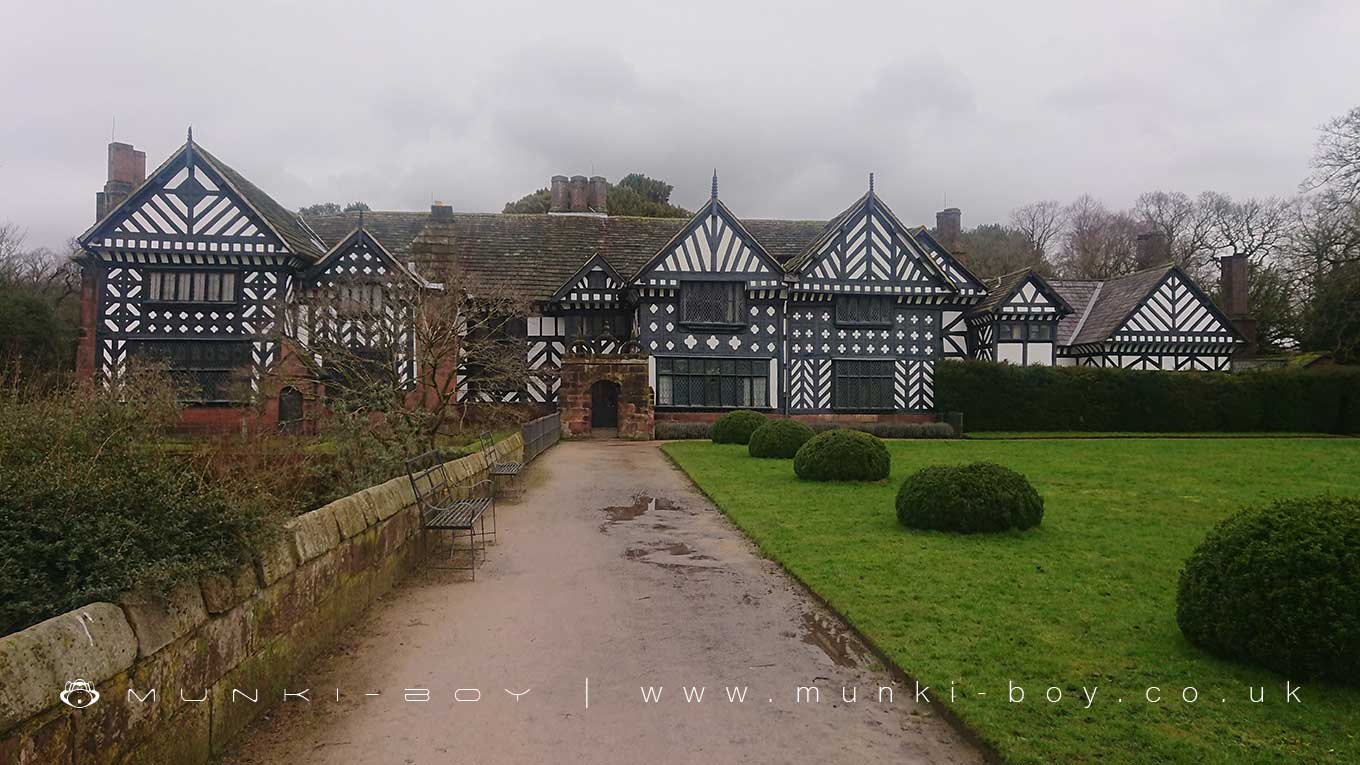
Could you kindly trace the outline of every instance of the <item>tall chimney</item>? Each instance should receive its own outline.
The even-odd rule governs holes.
[[[1139,268],[1145,268],[1170,262],[1171,258],[1166,235],[1160,230],[1151,230],[1144,233],[1138,234],[1136,238],[1136,263]]]
[[[131,144],[113,142],[108,145],[107,179],[103,191],[96,194],[96,220],[100,220],[124,200],[139,186],[145,181],[146,171],[146,152],[136,150]]]
[[[569,200],[568,177],[561,175],[555,175],[551,177],[550,188],[550,207],[549,212],[564,212],[568,210],[569,206]]]
[[[936,229],[940,243],[949,250],[954,250],[961,231],[961,209],[952,206],[936,213]]]
[[[585,176],[577,175],[571,177],[569,185],[569,212],[589,212],[588,180]]]
[[[431,206],[431,218],[436,221],[449,222],[453,221],[453,211],[451,206],[441,201],[434,201]]]
[[[600,213],[607,213],[607,193],[608,185],[606,179],[600,176],[594,176],[589,179],[589,207],[593,212]]]
[[[1249,315],[1249,304],[1248,261],[1246,254],[1237,254],[1220,258],[1220,297],[1221,305],[1236,330],[1246,341],[1246,346],[1238,350],[1235,356],[1239,358],[1250,358],[1255,356],[1258,345],[1257,330],[1257,321]]]

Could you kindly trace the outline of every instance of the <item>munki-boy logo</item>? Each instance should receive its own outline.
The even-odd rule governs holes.
[[[69,706],[79,709],[83,709],[91,706],[99,700],[100,696],[99,692],[95,690],[90,682],[83,679],[78,679],[67,682],[64,689],[59,695],[61,701]]]

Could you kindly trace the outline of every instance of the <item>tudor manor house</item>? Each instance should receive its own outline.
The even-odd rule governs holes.
[[[804,419],[918,421],[935,419],[935,367],[940,360],[970,358],[1026,365],[1085,365],[1168,370],[1226,371],[1252,334],[1246,311],[1246,260],[1230,258],[1223,262],[1224,312],[1187,273],[1170,264],[1103,281],[1055,280],[1026,269],[983,282],[950,252],[962,225],[958,208],[939,212],[934,231],[904,223],[872,187],[827,221],[744,219],[720,198],[716,173],[709,197],[690,220],[609,216],[605,179],[553,176],[550,212],[541,215],[462,213],[436,202],[428,211],[350,213],[307,218],[290,211],[191,138],[148,175],[145,154],[122,142],[108,145],[108,180],[97,198],[97,222],[79,238],[83,313],[77,370],[84,376],[114,381],[132,358],[160,358],[197,391],[184,415],[187,428],[229,426],[246,416],[226,381],[244,376],[264,396],[266,425],[296,421],[322,397],[302,384],[274,390],[262,384],[295,350],[303,324],[288,319],[303,295],[321,288],[359,296],[380,314],[390,289],[442,289],[426,276],[451,263],[474,280],[509,281],[532,301],[528,316],[515,325],[530,373],[525,389],[497,395],[533,410],[559,409],[572,434],[613,427],[621,437],[648,438],[656,420],[711,420],[727,409],[747,408]],[[386,361],[414,385],[415,353],[397,353]],[[478,389],[458,380],[459,396],[475,402]],[[1162,240],[1147,234],[1139,246],[1158,247]]]

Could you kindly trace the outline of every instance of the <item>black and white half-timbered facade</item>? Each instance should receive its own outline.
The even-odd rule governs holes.
[[[455,213],[440,203],[427,212],[369,212],[306,217],[292,213],[190,139],[148,176],[143,155],[122,143],[110,145],[110,176],[95,225],[81,237],[87,319],[80,362],[87,373],[114,381],[130,357],[157,357],[197,384],[199,403],[228,404],[250,394],[284,349],[333,342],[358,351],[398,337],[396,358],[383,358],[404,381],[416,379],[408,290],[442,289],[419,276],[453,263],[471,279],[516,286],[533,300],[521,328],[530,375],[524,389],[496,395],[544,409],[556,406],[562,390],[559,371],[568,355],[621,353],[643,356],[658,418],[749,408],[798,416],[927,416],[935,411],[935,369],[940,360],[973,358],[1025,365],[1077,364],[1172,370],[1225,370],[1241,338],[1193,280],[1172,265],[1106,281],[1050,281],[1029,269],[983,283],[925,227],[907,227],[872,188],[829,222],[741,219],[719,198],[716,173],[709,200],[688,220],[608,216],[602,181],[578,200],[560,176],[553,179],[553,211],[545,215]],[[244,394],[228,384],[236,378],[248,382]]]

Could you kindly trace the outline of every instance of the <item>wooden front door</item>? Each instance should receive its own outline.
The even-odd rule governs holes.
[[[615,383],[600,379],[591,386],[591,428],[618,428],[618,406],[619,386]]]

